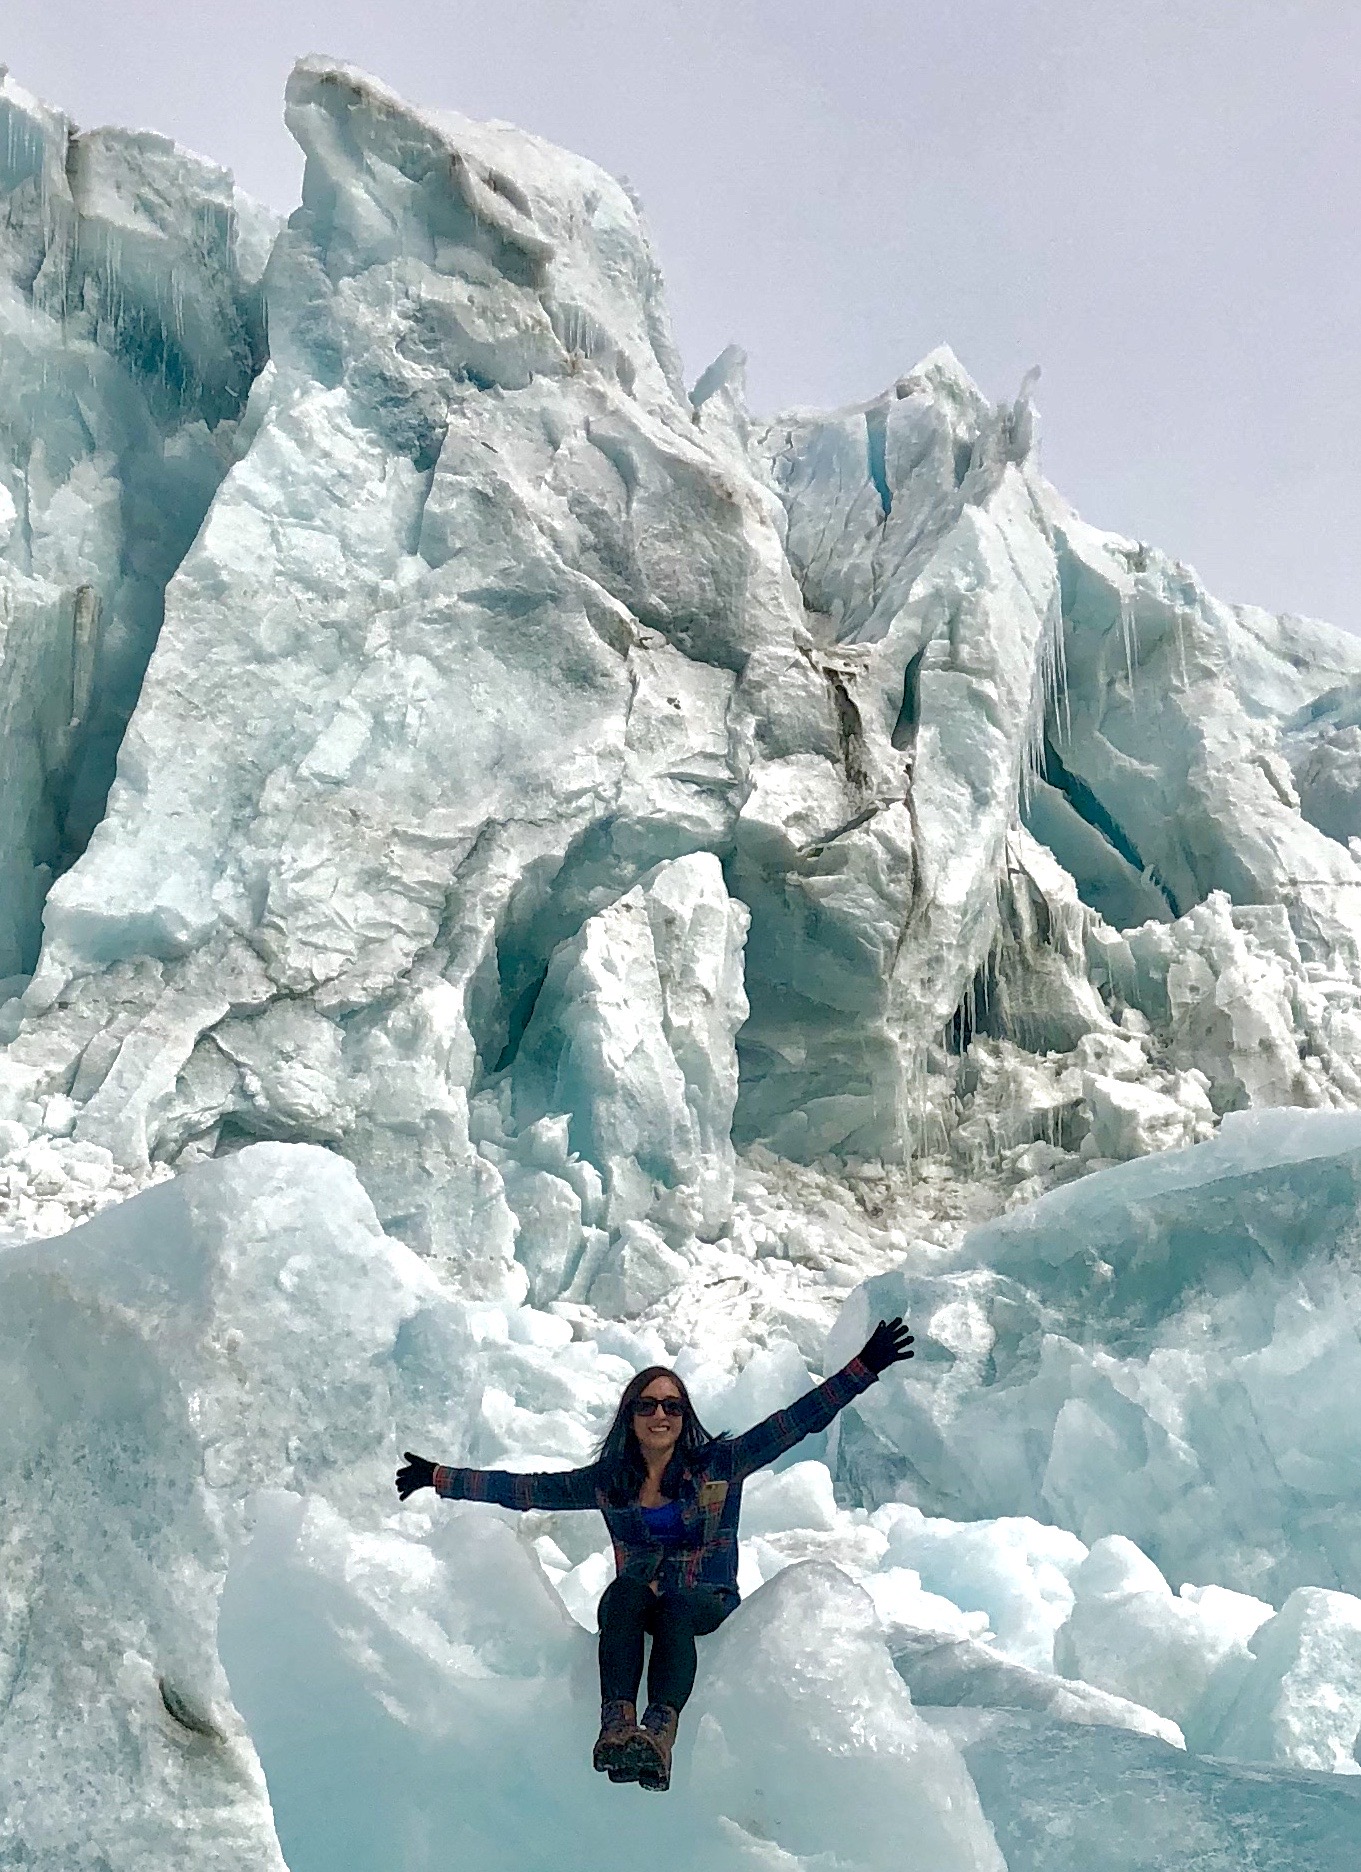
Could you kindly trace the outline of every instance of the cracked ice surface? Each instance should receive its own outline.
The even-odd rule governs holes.
[[[993,407],[943,348],[860,408],[751,418],[733,346],[685,393],[656,264],[631,195],[592,165],[511,128],[415,110],[358,71],[308,59],[290,80],[286,114],[307,158],[302,204],[282,230],[212,165],[147,132],[79,131],[3,77],[0,185],[0,1223],[4,1228],[0,1841],[23,1864],[133,1866],[422,1867],[458,1846],[478,1865],[599,1863],[622,1838],[695,1866],[891,1866],[909,1838],[940,1868],[1174,1866],[1352,1866],[1361,1698],[1356,1462],[1334,1400],[1356,1389],[1356,1107],[1361,1104],[1360,648],[1325,625],[1219,604],[1184,565],[1083,523],[1039,474],[1030,393]],[[406,1444],[466,1463],[551,1467],[586,1460],[630,1371],[674,1362],[712,1429],[738,1429],[787,1402],[906,1304],[920,1358],[748,1491],[738,1618],[707,1645],[669,1804],[593,1784],[590,1629],[611,1561],[595,1518],[392,1506],[391,1466]],[[1094,1783],[1121,1822],[1087,1822]]]

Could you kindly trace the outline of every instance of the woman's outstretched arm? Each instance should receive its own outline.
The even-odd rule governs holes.
[[[731,1442],[731,1473],[736,1480],[776,1459],[806,1437],[825,1428],[844,1407],[877,1380],[882,1371],[894,1363],[913,1357],[913,1337],[899,1317],[891,1322],[880,1321],[864,1348],[841,1370],[783,1410],[777,1411]]]
[[[431,1487],[445,1499],[491,1502],[513,1510],[548,1509],[588,1509],[598,1505],[599,1474],[597,1465],[559,1472],[520,1473],[438,1465],[407,1450],[403,1466],[397,1470],[396,1487],[402,1501],[421,1488]]]

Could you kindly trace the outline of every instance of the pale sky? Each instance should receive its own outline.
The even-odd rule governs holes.
[[[241,0],[203,9],[158,0],[13,0],[0,22],[0,57],[20,83],[90,127],[109,122],[158,128],[233,168],[241,185],[285,211],[297,202],[301,161],[281,122],[283,84],[294,57],[314,50],[360,64],[418,103],[512,120],[628,176],[642,198],[669,287],[676,330],[691,380],[732,339],[747,348],[754,408],[863,401],[939,342],[948,342],[991,397],[1013,396],[1026,368],[1039,362],[1044,469],[1089,520],[1150,540],[1192,563],[1219,596],[1322,616],[1361,630],[1361,361],[1355,329],[1361,254],[1361,7],[1353,0],[622,0]]]

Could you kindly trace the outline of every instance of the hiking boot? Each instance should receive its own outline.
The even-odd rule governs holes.
[[[638,1733],[635,1704],[621,1699],[607,1699],[602,1702],[602,1727],[593,1749],[593,1766],[597,1772],[607,1772],[611,1781],[633,1781],[636,1777],[637,1769],[633,1759],[633,1746]]]
[[[678,1712],[671,1706],[658,1703],[649,1703],[634,1738],[632,1754],[639,1786],[652,1791],[666,1791],[670,1784],[672,1754],[678,1725]]]

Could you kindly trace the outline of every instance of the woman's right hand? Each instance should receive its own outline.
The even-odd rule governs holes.
[[[404,1501],[415,1492],[426,1487],[433,1487],[435,1464],[407,1450],[404,1454],[404,1464],[396,1471],[396,1487],[400,1498]]]

